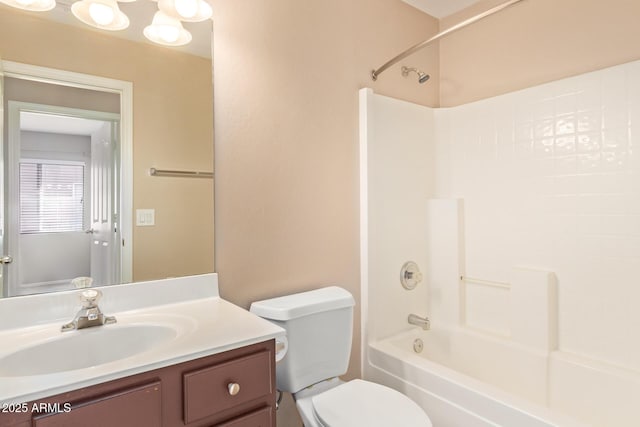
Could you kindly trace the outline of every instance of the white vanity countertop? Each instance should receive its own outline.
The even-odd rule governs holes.
[[[87,334],[96,333],[98,329],[150,324],[161,325],[165,323],[177,329],[176,337],[161,343],[149,350],[121,359],[91,367],[41,375],[20,376],[0,375],[0,405],[13,403],[18,404],[175,364],[285,336],[283,329],[219,297],[216,274],[205,275],[100,288],[104,294],[99,306],[106,315],[115,315],[118,323],[68,332],[60,332],[61,325],[71,320],[80,307],[76,291],[28,297],[11,298],[0,301],[0,364],[3,357],[21,349],[43,341],[67,337],[73,334]],[[25,325],[25,317],[30,321],[32,325]],[[47,358],[47,354],[42,354],[42,359]]]

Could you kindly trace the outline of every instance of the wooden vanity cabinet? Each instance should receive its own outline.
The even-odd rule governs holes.
[[[275,368],[274,339],[265,342],[96,385],[28,403],[29,412],[0,413],[0,427],[234,427],[275,427]],[[43,410],[31,412],[34,406]]]

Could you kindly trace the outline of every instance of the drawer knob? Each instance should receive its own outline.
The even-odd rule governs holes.
[[[238,394],[240,390],[240,385],[237,383],[229,383],[228,386],[228,391],[231,396],[234,396]]]

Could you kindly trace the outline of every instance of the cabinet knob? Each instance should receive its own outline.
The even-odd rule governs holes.
[[[234,396],[238,394],[240,390],[240,385],[237,383],[229,383],[228,386],[228,391],[231,396]]]

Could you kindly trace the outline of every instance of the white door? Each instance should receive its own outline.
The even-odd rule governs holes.
[[[117,205],[118,197],[114,179],[116,175],[116,150],[117,142],[113,136],[118,134],[115,123],[105,122],[103,126],[92,135],[91,166],[91,227],[88,231],[91,235],[91,276],[94,281],[94,286],[99,286],[118,283],[119,273],[118,250],[119,234],[117,216]]]

